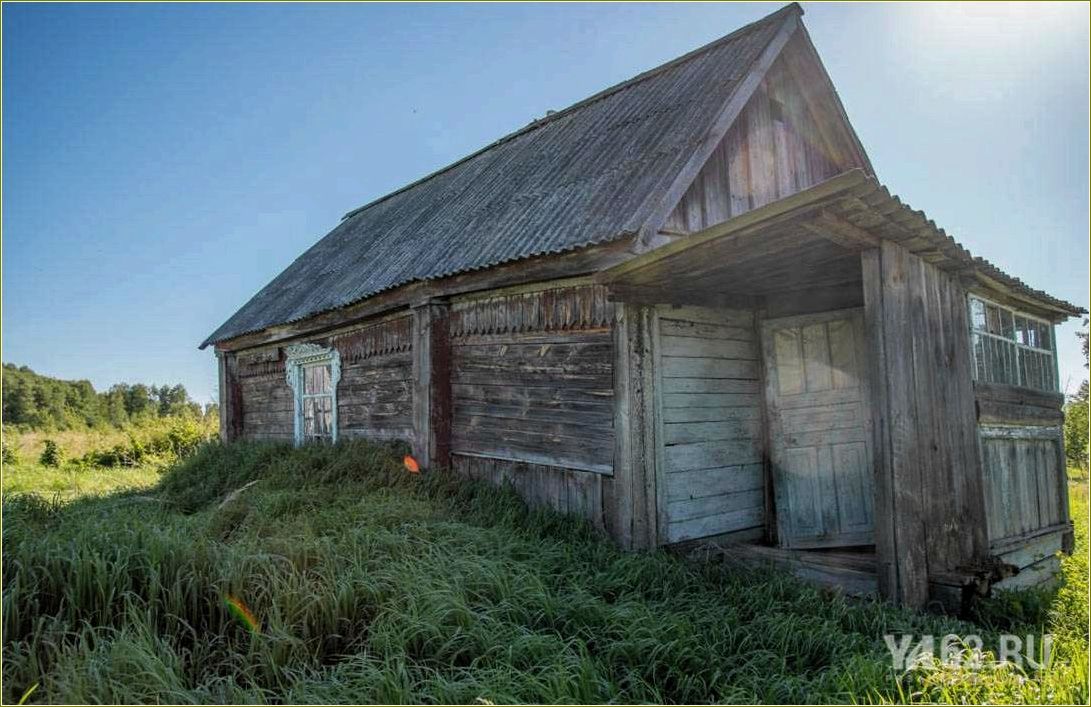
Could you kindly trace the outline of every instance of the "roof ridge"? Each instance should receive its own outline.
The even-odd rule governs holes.
[[[531,131],[539,128],[590,104],[596,102],[703,54],[729,41],[754,30],[759,26],[792,14],[801,16],[804,12],[798,2],[792,2],[769,14],[682,55],[593,94],[564,108],[532,121],[525,126],[503,136],[453,162],[348,212],[343,215],[341,221],[348,219],[369,208],[393,197],[452,169],[499,145],[503,144]]]

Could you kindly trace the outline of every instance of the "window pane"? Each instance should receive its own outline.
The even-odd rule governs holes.
[[[333,426],[332,414],[333,410],[332,400],[332,396],[323,398],[322,416],[323,418],[323,428],[327,436],[332,436]]]
[[[986,305],[987,331],[994,334],[999,334],[1001,330],[1000,321],[1000,310],[996,307],[992,305]]]
[[[1039,342],[1038,347],[1047,350],[1052,350],[1052,328],[1049,324],[1038,322],[1038,334]]]
[[[973,334],[973,361],[977,379],[986,383],[988,382],[988,370],[985,359],[985,337],[980,334]]]
[[[309,437],[315,435],[315,430],[314,419],[315,421],[314,407],[315,399],[308,398],[303,400],[303,431],[304,435]]]
[[[1018,343],[1026,345],[1029,340],[1028,321],[1024,317],[1016,316],[1015,318],[1016,340]]]
[[[330,365],[321,365],[319,366],[310,366],[305,368],[305,383],[304,394],[309,395],[319,394],[329,392],[329,384],[331,377]]]
[[[974,298],[970,298],[970,310],[972,327],[977,330],[986,330],[986,325],[985,304],[981,300]]]

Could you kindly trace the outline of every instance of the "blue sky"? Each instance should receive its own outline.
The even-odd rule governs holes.
[[[116,381],[183,382],[200,402],[213,399],[216,383],[214,356],[196,345],[264,284],[337,223],[343,213],[464,155],[533,119],[712,40],[779,7],[775,4],[263,5],[3,5],[3,359],[64,378],[88,378],[101,389]],[[968,247],[1029,283],[1082,305],[1088,305],[1088,6],[1084,4],[805,4],[804,20],[881,180]],[[1062,381],[1078,381],[1084,374],[1072,323],[1060,329]]]

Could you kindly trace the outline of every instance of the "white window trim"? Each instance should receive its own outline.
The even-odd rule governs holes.
[[[1014,346],[1016,354],[1016,371],[1020,378],[1019,387],[1027,387],[1022,380],[1021,351],[1025,350],[1050,356],[1053,366],[1053,388],[1050,392],[1058,392],[1060,387],[1059,374],[1059,365],[1056,349],[1056,334],[1053,322],[988,298],[975,293],[967,293],[967,314],[970,327],[971,343],[973,335],[981,335],[1005,342]],[[1048,328],[1052,350],[1040,348],[1020,343],[1015,339],[983,330],[974,328],[971,299],[976,299],[984,303],[994,306],[1011,313],[1013,329],[1015,316],[1045,324]],[[978,365],[976,348],[971,344],[971,349],[974,365],[974,375],[976,379]]]
[[[286,347],[286,381],[293,391],[294,444],[299,447],[304,441],[303,401],[305,397],[325,397],[326,393],[307,395],[303,394],[303,372],[305,367],[315,365],[330,365],[331,405],[332,410],[331,421],[331,441],[336,442],[338,437],[337,386],[341,376],[340,352],[335,349],[313,344],[297,344]]]

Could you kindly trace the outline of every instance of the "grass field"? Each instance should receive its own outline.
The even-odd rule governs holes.
[[[23,462],[4,466],[2,493],[5,498],[20,494],[32,494],[47,500],[65,502],[88,496],[98,496],[121,490],[149,488],[159,482],[162,472],[162,465],[150,464],[134,467],[102,468],[82,468],[71,464],[60,467],[45,467],[35,463]]]
[[[379,702],[805,702],[1086,703],[1088,699],[1087,489],[1074,486],[1072,505],[1077,522],[1077,553],[1063,561],[1067,584],[1055,595],[1016,595],[984,607],[985,625],[900,610],[878,602],[855,602],[799,583],[781,574],[687,561],[665,553],[621,554],[583,524],[543,511],[528,512],[514,495],[438,474],[411,476],[390,450],[349,442],[332,449],[259,445],[209,446],[166,472],[156,485],[59,503],[44,495],[11,495],[6,478],[3,527],[3,700],[14,703],[36,684],[28,702],[234,702],[338,703]],[[993,647],[999,632],[1055,634],[1054,660],[1047,669],[1025,672],[989,661],[979,672],[942,665],[895,674],[882,634],[980,634]],[[224,604],[228,595],[242,600],[257,619],[254,631]]]

